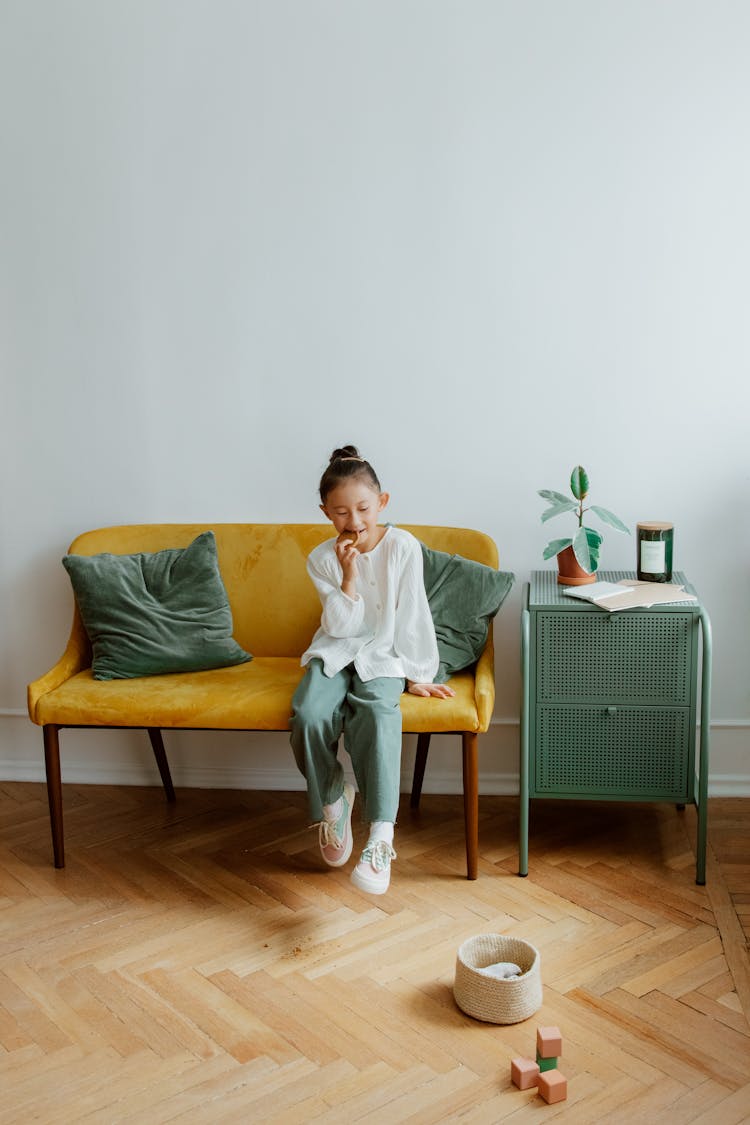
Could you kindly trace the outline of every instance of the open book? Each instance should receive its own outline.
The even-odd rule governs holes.
[[[633,589],[633,585],[626,585],[602,580],[589,584],[564,588],[563,593],[570,596],[597,603],[601,600],[622,594]]]
[[[693,595],[686,592],[683,586],[674,584],[649,582],[634,580],[629,582],[615,583],[601,581],[579,587],[564,587],[563,594],[589,601],[610,612],[628,609],[680,602],[694,602],[698,599]]]

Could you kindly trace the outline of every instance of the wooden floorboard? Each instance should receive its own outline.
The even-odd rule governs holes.
[[[699,1122],[723,1125],[750,1121],[750,800],[711,800],[707,886],[695,886],[695,811],[655,805],[542,802],[532,803],[529,877],[517,878],[517,807],[514,798],[481,797],[479,879],[465,880],[462,799],[427,795],[416,813],[402,800],[392,887],[381,899],[353,889],[346,870],[323,869],[300,793],[182,790],[171,807],[158,789],[65,785],[67,867],[57,872],[52,865],[45,789],[36,784],[2,783],[0,790],[0,1114],[3,1125],[217,1123],[516,1122],[565,1117],[574,1122]],[[473,1021],[456,1007],[452,993],[456,949],[468,936],[495,932],[522,937],[540,949],[545,1000],[539,1012],[522,1023],[504,1027]],[[510,1058],[534,1052],[538,1024],[559,1024],[565,1041],[560,1067],[569,1080],[568,1101],[548,1108],[534,1091],[519,1091],[510,1084]]]

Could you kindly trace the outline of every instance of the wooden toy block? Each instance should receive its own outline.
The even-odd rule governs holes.
[[[562,1037],[559,1028],[555,1026],[539,1026],[537,1029],[537,1055],[543,1058],[555,1058],[562,1055]]]
[[[557,1069],[553,1069],[539,1075],[537,1086],[538,1092],[546,1103],[551,1104],[562,1101],[567,1099],[567,1080],[563,1074]]]
[[[529,1089],[535,1087],[539,1078],[540,1071],[538,1065],[532,1059],[521,1057],[511,1060],[511,1078],[514,1085],[521,1090]]]
[[[539,1068],[540,1072],[545,1072],[557,1068],[558,1058],[556,1057],[543,1057],[537,1050],[536,1058],[536,1062]]]

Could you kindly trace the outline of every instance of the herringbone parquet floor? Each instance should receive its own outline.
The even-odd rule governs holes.
[[[481,797],[479,880],[465,880],[461,798],[426,796],[417,815],[402,807],[392,890],[379,900],[353,889],[346,871],[321,870],[301,794],[183,790],[170,808],[157,789],[65,786],[67,868],[53,870],[43,786],[0,784],[0,1119],[5,1125],[90,1123],[399,1122],[521,1122],[566,1117],[572,1122],[700,1122],[723,1125],[750,1120],[750,978],[746,944],[750,891],[750,801],[711,801],[708,886],[694,885],[694,811],[662,806],[546,802],[533,805],[529,878],[517,878],[515,800]],[[520,935],[541,950],[544,1006],[532,1019],[510,1027],[481,1024],[460,1013],[451,997],[456,948],[468,936],[489,931]],[[547,1107],[534,1091],[520,1092],[509,1084],[510,1058],[534,1052],[536,1025],[559,1024],[565,1041],[560,1067],[570,1080],[568,1101]]]

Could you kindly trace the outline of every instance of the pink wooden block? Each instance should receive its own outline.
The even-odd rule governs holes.
[[[559,1070],[553,1069],[539,1074],[537,1085],[538,1092],[545,1101],[550,1104],[562,1101],[567,1099],[567,1079]]]
[[[541,1026],[537,1028],[537,1051],[541,1058],[556,1058],[562,1055],[562,1037],[559,1028],[555,1026]]]
[[[512,1060],[511,1065],[511,1078],[514,1085],[521,1090],[532,1088],[537,1085],[540,1073],[538,1064],[533,1060],[523,1057],[519,1057]]]

